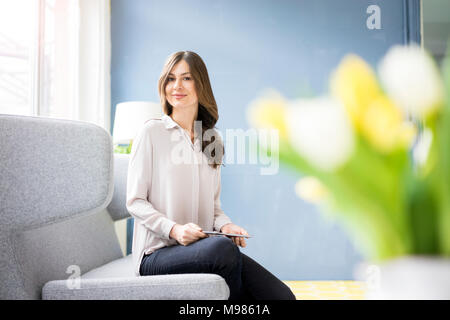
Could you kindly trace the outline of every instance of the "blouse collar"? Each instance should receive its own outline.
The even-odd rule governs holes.
[[[171,117],[166,114],[165,113],[162,117],[162,119],[164,122],[167,129],[170,129],[176,127],[180,127]]]
[[[177,127],[181,129],[187,134],[185,130],[169,116],[166,114],[162,114],[164,115],[160,118],[164,121],[165,125],[166,128],[169,129]],[[191,146],[197,151],[201,150],[200,142],[198,138],[194,140],[194,145],[192,145],[192,143],[190,140],[190,138],[188,138],[189,142],[191,142]]]

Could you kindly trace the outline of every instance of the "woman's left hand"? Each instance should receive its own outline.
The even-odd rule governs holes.
[[[246,230],[237,225],[233,224],[234,223],[230,223],[223,226],[220,231],[224,233],[240,234],[248,236],[249,235]],[[231,237],[232,241],[237,245],[242,247],[246,247],[246,245],[245,238],[241,237]]]

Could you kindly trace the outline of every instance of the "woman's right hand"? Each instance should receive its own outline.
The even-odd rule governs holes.
[[[184,225],[176,224],[172,227],[169,236],[174,239],[180,244],[185,246],[198,240],[202,238],[209,237],[204,233],[203,233],[201,228],[197,225],[193,223],[188,223]]]

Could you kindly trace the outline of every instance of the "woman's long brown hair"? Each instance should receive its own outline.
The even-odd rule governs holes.
[[[189,66],[191,75],[194,80],[196,90],[198,99],[198,106],[197,121],[201,121],[202,127],[201,137],[203,138],[205,130],[214,129],[219,117],[217,105],[213,94],[206,66],[200,56],[194,52],[190,51],[180,51],[170,55],[166,61],[160,76],[158,83],[158,88],[162,107],[165,114],[170,116],[173,111],[173,107],[167,100],[165,90],[168,80],[170,71],[179,61],[184,60]],[[210,165],[214,168],[222,164],[224,152],[224,146],[222,140],[215,141],[218,135],[213,135],[212,141],[202,140],[202,151],[207,157]],[[211,153],[205,152],[205,148],[211,143],[220,144],[213,149]],[[223,151],[216,155],[216,150]]]

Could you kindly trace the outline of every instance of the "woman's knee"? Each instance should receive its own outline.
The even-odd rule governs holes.
[[[226,237],[212,237],[204,239],[206,243],[205,253],[212,262],[219,268],[234,268],[241,265],[241,254],[239,249],[235,243],[230,239]]]

